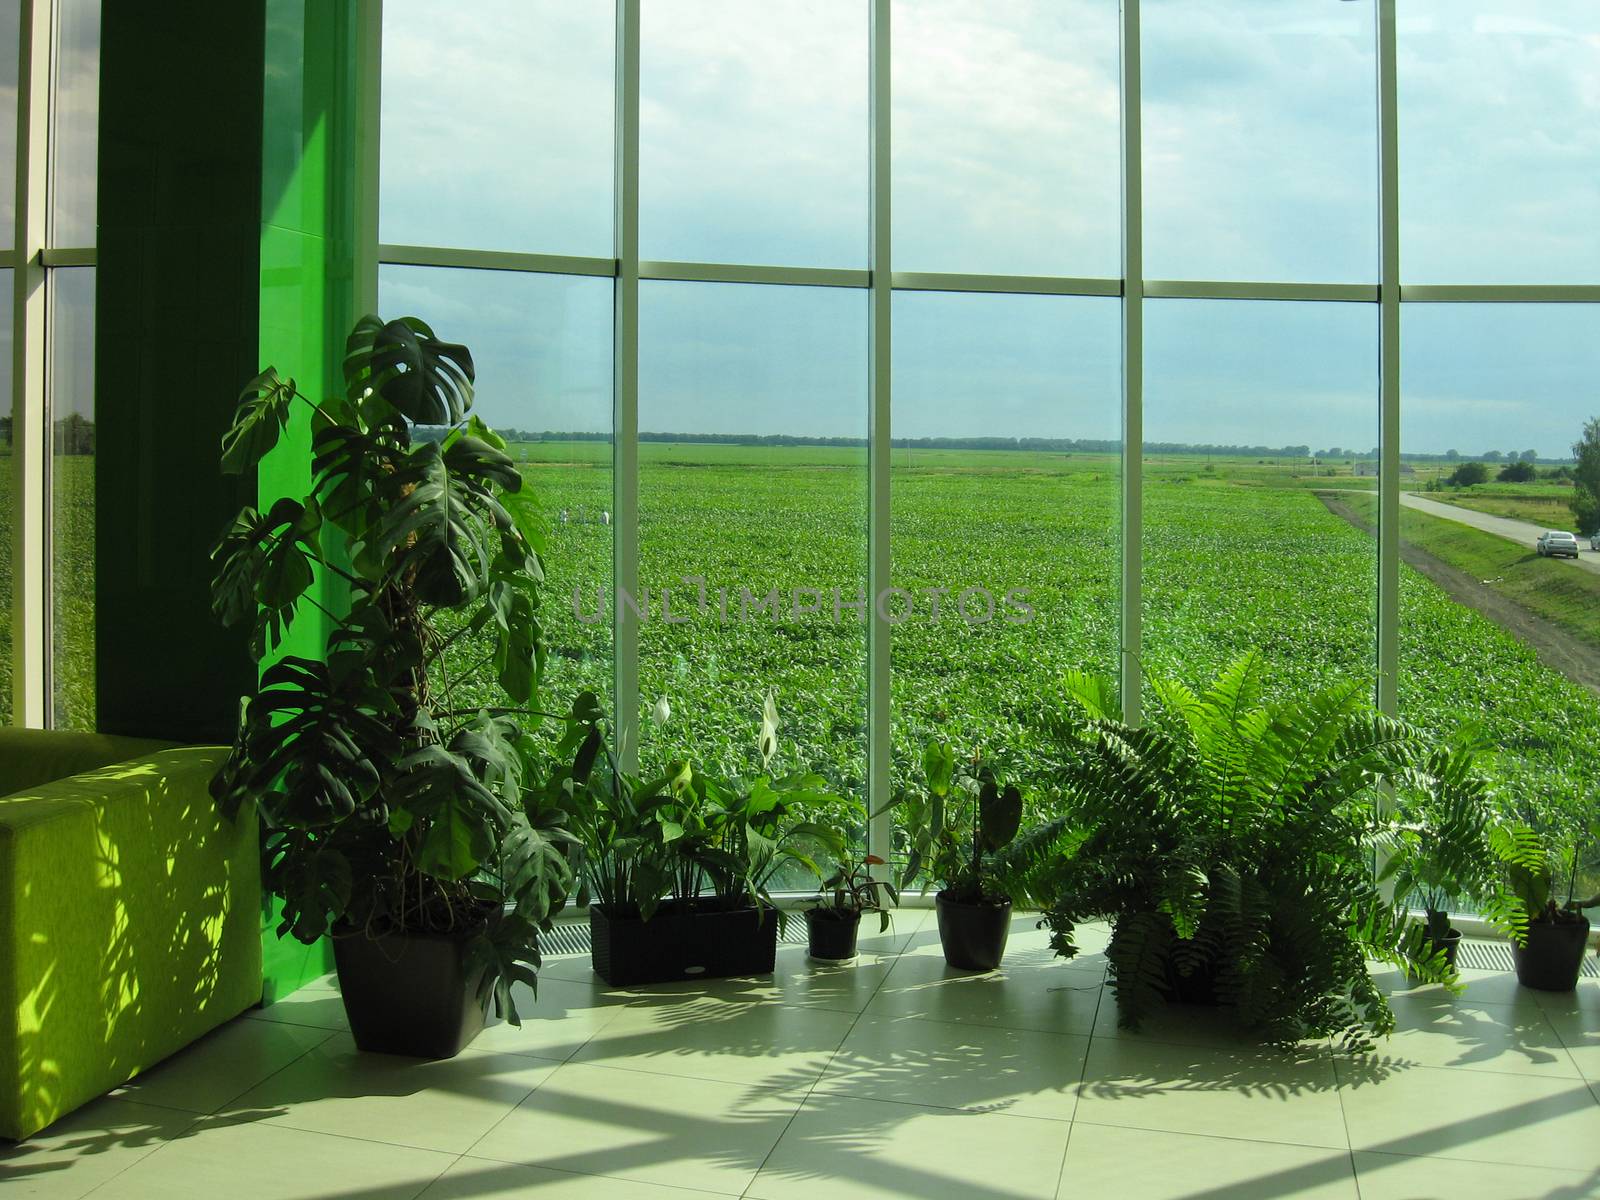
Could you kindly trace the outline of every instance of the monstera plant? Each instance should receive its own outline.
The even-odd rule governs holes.
[[[213,608],[223,623],[248,627],[260,685],[244,702],[233,750],[212,785],[225,813],[253,802],[263,822],[264,882],[283,902],[280,932],[309,943],[331,933],[352,1030],[363,1047],[447,1056],[471,1039],[490,1000],[514,1022],[513,981],[535,982],[537,935],[563,903],[572,882],[563,812],[537,802],[538,757],[520,717],[531,714],[543,660],[539,621],[542,537],[530,500],[502,439],[472,414],[474,367],[467,348],[441,341],[423,321],[366,316],[347,339],[343,395],[314,399],[293,379],[268,369],[247,384],[221,448],[224,472],[249,472],[268,454],[305,458],[309,493],[241,511],[214,550]],[[310,451],[283,435],[297,416],[309,417]],[[457,667],[462,658],[482,660],[477,670]]]

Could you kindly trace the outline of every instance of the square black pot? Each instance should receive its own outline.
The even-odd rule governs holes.
[[[773,910],[747,907],[728,909],[703,901],[664,903],[648,922],[635,915],[608,912],[603,906],[590,905],[591,959],[594,971],[611,986],[628,986],[691,979],[770,974],[775,968],[778,914]]]

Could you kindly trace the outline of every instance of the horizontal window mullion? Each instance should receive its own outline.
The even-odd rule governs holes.
[[[1350,284],[1228,281],[1171,280],[1147,280],[1144,285],[1145,298],[1175,299],[1258,300],[1378,303],[1380,296],[1378,285]]]
[[[613,277],[617,274],[617,261],[613,258],[573,256],[389,244],[380,244],[378,254],[379,264],[514,271],[534,273]]]
[[[64,267],[92,267],[96,265],[97,253],[95,247],[62,247],[50,248],[41,249],[40,256],[42,265],[47,268]]]
[[[1473,303],[1600,303],[1600,285],[1402,285],[1401,302],[1438,303],[1442,302]]]
[[[871,273],[864,270],[666,261],[641,261],[639,265],[640,278],[654,280],[864,288],[870,287]]]
[[[1091,296],[1119,297],[1123,291],[1122,279],[944,273],[893,272],[891,285],[897,290]]]

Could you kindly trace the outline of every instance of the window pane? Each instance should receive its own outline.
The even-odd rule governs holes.
[[[1341,4],[1325,0],[1145,0],[1142,6],[1145,263],[1148,278],[1370,282],[1377,276],[1376,81],[1373,0]]]
[[[614,5],[566,0],[487,0],[470,4],[440,4],[431,0],[386,0],[384,14],[380,227],[384,242],[606,257],[612,255]]]
[[[9,269],[0,269],[0,724],[10,724],[12,713],[12,611],[14,600],[14,575],[12,567],[14,548],[16,505],[16,461],[14,457],[14,435],[12,379],[13,327],[13,276]]]
[[[1600,243],[1593,233],[1600,224],[1600,7],[1588,0],[1404,0],[1397,29],[1402,267],[1406,281],[1421,283],[1600,283]]]
[[[1115,0],[898,0],[893,11],[893,83],[894,259],[899,270],[1114,277],[1120,274],[1119,20]]]
[[[54,725],[59,728],[88,729],[95,728],[95,418],[94,387],[95,273],[91,267],[52,270],[48,283],[50,300],[50,362],[47,382],[52,423],[50,550],[52,569],[52,660]]]
[[[597,588],[611,586],[612,283],[606,279],[431,268],[389,266],[380,271],[380,303],[384,316],[418,315],[444,338],[467,344],[477,367],[474,412],[509,440],[511,453],[547,522],[546,583],[540,617],[549,654],[541,705],[547,711],[566,711],[579,690],[592,690],[608,704],[611,691],[611,629],[608,622],[586,624],[574,618],[574,592],[593,597]],[[483,658],[483,647],[465,646],[453,660],[460,674]]]
[[[936,733],[968,752],[979,750],[1028,778],[1041,778],[1044,738],[1036,699],[1056,692],[1062,671],[1084,668],[1113,676],[1117,663],[1119,577],[1120,305],[1112,299],[901,292],[895,295],[892,490],[893,584],[911,594],[892,601],[891,613],[904,614],[892,633],[893,736],[897,774],[916,763],[928,738]]]
[[[52,118],[51,245],[63,247],[95,246],[100,38],[100,0],[57,0],[57,40]]]
[[[754,5],[745,0],[651,0],[642,7],[640,245],[645,259],[842,267],[864,266],[867,248],[868,84],[868,7],[853,0],[807,0],[803,3]]]
[[[19,47],[20,5],[0,5],[0,249],[11,249],[15,234],[15,170]],[[5,702],[9,706],[9,695]]]
[[[1303,693],[1345,678],[1375,685],[1377,551],[1360,498],[1376,490],[1379,426],[1377,309],[1372,305],[1168,300],[1146,304],[1143,511],[1143,658],[1147,670],[1201,684],[1241,654],[1260,652],[1268,686]]]
[[[1574,447],[1600,409],[1592,381],[1600,376],[1600,306],[1544,305],[1409,304],[1402,310],[1403,480],[1400,702],[1403,715],[1441,733],[1475,723],[1496,751],[1492,764],[1500,798],[1519,818],[1593,849],[1579,830],[1595,816],[1600,777],[1594,749],[1600,742],[1600,574],[1587,536],[1580,538],[1577,560],[1539,556],[1534,542],[1547,528],[1589,534],[1600,525],[1600,516],[1575,513]],[[1600,877],[1591,874],[1580,894],[1600,892]]]
[[[866,588],[866,296],[857,290],[645,282],[640,294],[640,604],[648,590],[651,614],[640,622],[641,759],[649,767],[683,756],[717,771],[750,773],[759,767],[756,749],[763,697],[770,689],[780,712],[781,768],[817,770],[856,796],[864,795],[866,624],[854,604]],[[651,706],[664,697],[673,714],[663,726],[648,720]]]

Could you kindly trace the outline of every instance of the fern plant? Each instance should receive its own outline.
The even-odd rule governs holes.
[[[1109,969],[1122,1024],[1130,1027],[1185,984],[1206,984],[1244,1027],[1279,1045],[1319,1036],[1338,1036],[1350,1048],[1365,1049],[1395,1025],[1386,1000],[1368,973],[1367,959],[1388,961],[1427,981],[1450,982],[1451,970],[1398,902],[1385,896],[1373,871],[1372,849],[1381,825],[1377,796],[1385,786],[1436,791],[1447,800],[1469,775],[1449,752],[1431,750],[1416,730],[1371,710],[1354,684],[1330,687],[1304,698],[1269,704],[1262,699],[1260,659],[1252,653],[1236,661],[1199,693],[1172,679],[1151,682],[1158,706],[1150,725],[1136,728],[1122,721],[1109,683],[1082,674],[1069,680],[1067,711],[1055,721],[1062,811],[1000,855],[1003,877],[1040,907],[1057,953],[1073,957],[1077,927],[1088,920],[1110,920]]]

